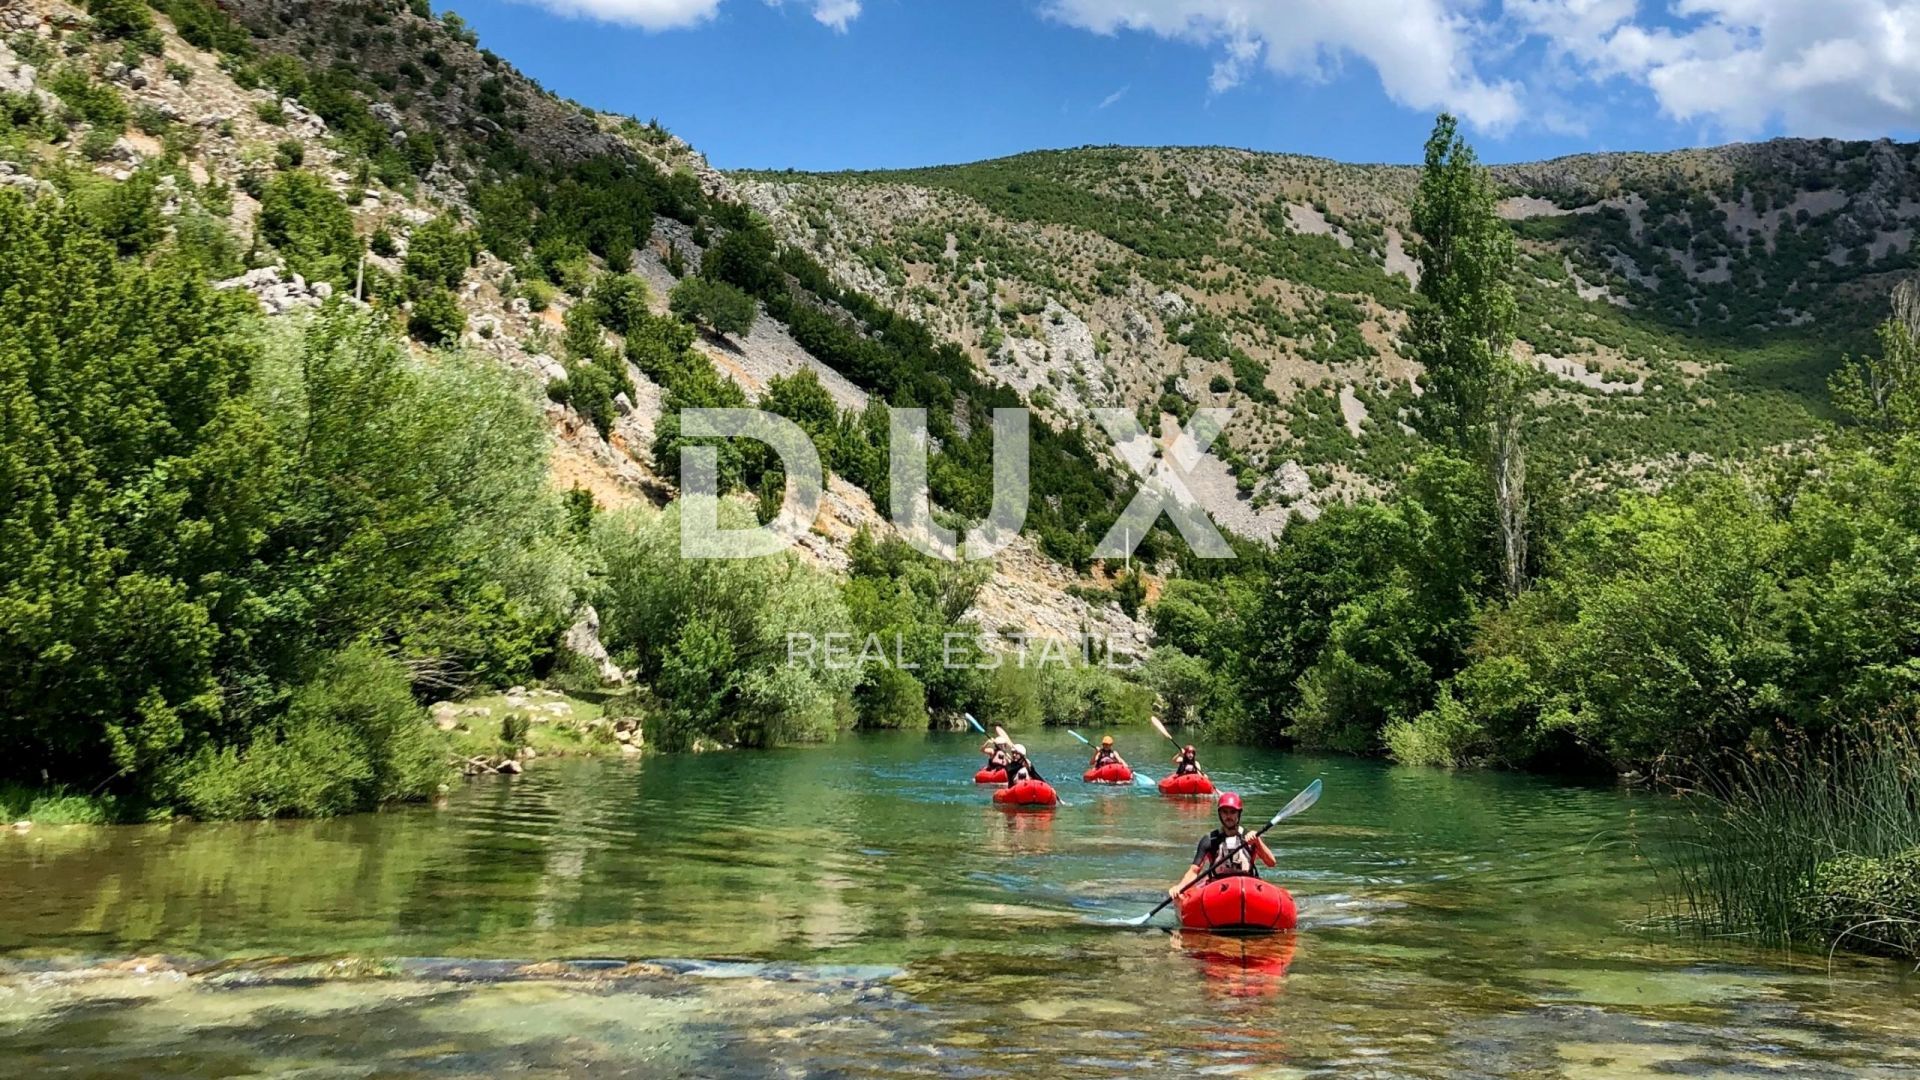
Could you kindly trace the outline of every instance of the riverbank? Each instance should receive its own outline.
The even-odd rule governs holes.
[[[588,696],[552,688],[515,686],[504,691],[436,703],[421,712],[422,724],[430,725],[447,761],[443,789],[465,776],[521,772],[533,761],[573,758],[621,757],[641,754],[644,741],[641,719],[628,715],[608,715],[608,702],[618,700],[607,694]],[[19,832],[39,827],[151,824],[182,816],[172,807],[143,804],[113,795],[14,784],[0,786],[0,826]],[[421,800],[397,800],[392,806]]]

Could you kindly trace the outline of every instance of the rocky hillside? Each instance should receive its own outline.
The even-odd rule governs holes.
[[[806,246],[845,283],[902,308],[965,345],[976,364],[1064,420],[1113,404],[1178,418],[1196,405],[1234,407],[1232,474],[1203,491],[1218,516],[1253,536],[1280,529],[1290,511],[1392,482],[1411,446],[1400,419],[1418,371],[1395,348],[1418,275],[1407,224],[1418,171],[1224,149],[1100,148],[1034,153],[958,167],[836,175],[752,174],[735,177],[739,192],[791,242]],[[1805,437],[1824,408],[1824,380],[1841,352],[1862,342],[1892,281],[1912,268],[1920,197],[1915,144],[1788,140],[1677,153],[1592,155],[1496,170],[1509,195],[1502,207],[1521,239],[1522,353],[1538,365],[1539,445],[1590,481],[1653,480],[1688,462],[1742,455]]]
[[[1418,372],[1395,348],[1418,272],[1406,226],[1415,171],[1219,149],[1090,149],[1037,153],[967,166],[862,175],[722,174],[665,129],[558,100],[480,44],[455,15],[435,18],[421,0],[158,0],[143,31],[138,0],[0,0],[0,185],[65,195],[95,183],[160,185],[172,226],[225,234],[220,276],[284,316],[339,292],[390,310],[424,341],[450,336],[549,388],[556,484],[590,491],[602,505],[671,497],[674,483],[652,451],[677,392],[613,326],[582,342],[567,316],[611,279],[642,281],[646,312],[665,314],[670,292],[722,245],[759,234],[752,208],[778,239],[736,269],[760,299],[750,331],[700,335],[696,354],[750,399],[805,371],[825,390],[842,431],[873,441],[872,404],[930,402],[943,457],[932,478],[942,506],[979,517],[987,450],[982,410],[1023,400],[1042,412],[1032,535],[1002,560],[979,605],[984,626],[1141,639],[1086,556],[1132,489],[1086,418],[1094,406],[1134,408],[1164,442],[1197,405],[1234,406],[1237,418],[1192,487],[1218,521],[1245,536],[1271,536],[1294,514],[1390,485],[1418,448],[1401,420]],[[1538,453],[1588,483],[1656,483],[1682,466],[1761,452],[1811,435],[1834,359],[1864,339],[1890,281],[1909,269],[1920,200],[1912,145],[1790,141],[1661,155],[1595,155],[1498,170],[1522,249],[1522,352],[1538,365]],[[855,453],[837,473],[808,556],[831,567],[859,528],[887,529],[873,497],[885,479]],[[289,175],[309,176],[347,208],[347,233],[326,252],[263,216],[263,194]],[[420,292],[412,252],[421,233],[474,246],[441,291]],[[603,408],[583,391],[581,349],[617,369]]]
[[[729,181],[662,128],[599,114],[553,97],[477,44],[456,17],[432,18],[423,4],[391,0],[322,0],[316,2],[169,0],[145,16],[151,28],[130,31],[115,2],[75,7],[52,0],[0,0],[0,184],[42,199],[87,197],[126,185],[158,185],[163,229],[202,235],[221,287],[252,292],[272,318],[294,318],[336,295],[387,310],[425,342],[440,335],[526,376],[530,394],[548,386],[555,486],[588,491],[602,507],[669,499],[675,486],[651,453],[671,391],[633,361],[634,347],[618,362],[627,381],[604,418],[561,391],[580,372],[569,343],[569,312],[613,277],[638,279],[648,312],[665,315],[669,293],[743,219]],[[1089,632],[1137,649],[1145,630],[1109,599],[1098,568],[1076,571],[1024,537],[998,562],[973,611],[984,628],[1063,637]],[[692,348],[753,401],[777,378],[809,372],[850,418],[895,388],[869,371],[861,382],[815,356],[763,305],[749,332],[698,335]],[[603,211],[614,221],[631,205],[651,209],[590,250],[539,251],[493,252],[489,200],[504,191],[537,201],[550,218],[563,198],[599,190],[632,200]],[[860,529],[891,529],[869,492],[837,472],[804,554],[822,566],[844,567],[848,543]],[[354,258],[317,259],[305,227],[262,219],[282,181],[297,175],[340,203],[352,233],[334,245]],[[429,237],[471,237],[474,250],[446,284],[456,306],[445,332],[424,327],[430,297],[410,291]],[[837,326],[891,317],[807,291],[796,279],[791,287]],[[1123,487],[1085,451],[1077,460],[1100,500],[1119,499]],[[600,354],[620,357],[620,334],[597,330]]]

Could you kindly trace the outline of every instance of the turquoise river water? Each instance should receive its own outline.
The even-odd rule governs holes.
[[[974,737],[917,733],[850,737],[820,748],[621,761],[537,761],[527,775],[462,784],[443,804],[330,821],[52,829],[0,835],[0,1077],[996,1076],[1691,1077],[1920,1076],[1920,981],[1896,964],[1713,944],[1658,928],[1662,890],[1647,855],[1671,833],[1672,806],[1656,796],[1500,773],[1450,773],[1246,749],[1214,748],[1203,756],[1216,780],[1247,794],[1250,820],[1264,817],[1316,776],[1326,783],[1321,803],[1271,834],[1302,916],[1297,934],[1248,941],[1114,925],[1154,905],[1212,821],[1211,805],[1079,783],[1085,751],[1062,732],[1028,740],[1066,800],[1052,813],[998,811],[972,782]],[[1168,747],[1126,732],[1121,750],[1161,772]]]

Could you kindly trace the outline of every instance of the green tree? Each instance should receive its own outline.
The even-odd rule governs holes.
[[[1892,292],[1893,315],[1878,327],[1879,354],[1874,356],[1845,357],[1829,384],[1835,406],[1851,423],[1882,439],[1920,432],[1920,282],[1910,278],[1899,283]]]
[[[741,560],[684,558],[680,553],[679,504],[662,511],[637,509],[599,515],[593,528],[594,548],[604,572],[596,606],[603,616],[603,639],[622,662],[634,665],[659,696],[664,718],[656,734],[666,748],[684,748],[700,737],[730,744],[767,745],[822,737],[834,728],[836,711],[853,689],[854,671],[789,656],[792,640],[823,641],[828,633],[848,634],[852,626],[834,583],[787,555]],[[741,528],[745,512],[725,502],[719,507],[723,527]]]
[[[1492,489],[1505,584],[1510,595],[1520,592],[1527,561],[1527,504],[1523,437],[1526,373],[1511,356],[1518,311],[1513,286],[1514,243],[1511,230],[1498,217],[1495,185],[1458,131],[1453,116],[1441,114],[1426,145],[1425,165],[1411,213],[1422,272],[1403,341],[1405,353],[1422,365],[1423,391],[1413,413],[1416,428],[1439,445],[1486,464]]]
[[[700,277],[734,286],[753,296],[767,299],[781,281],[777,262],[778,250],[773,235],[764,226],[752,225],[731,230],[705,252],[702,261]]]
[[[704,327],[717,334],[743,336],[750,332],[757,314],[757,307],[753,298],[741,290],[725,282],[690,276],[676,285],[670,296],[670,309],[675,316]]]

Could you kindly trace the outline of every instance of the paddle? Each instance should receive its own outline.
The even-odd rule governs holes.
[[[1172,735],[1158,718],[1150,716],[1149,722],[1156,732],[1177,746],[1181,746],[1180,742]],[[1149,780],[1144,786],[1157,786],[1154,782]],[[1140,778],[1136,776],[1137,785]]]
[[[1068,734],[1069,734],[1085,745],[1091,745],[1089,740],[1072,729],[1068,729]]]
[[[1317,802],[1322,792],[1322,782],[1317,778],[1285,806],[1266,824],[1252,835],[1257,838],[1282,821],[1305,811]],[[1187,884],[1180,892],[1184,892],[1196,885],[1213,879],[1224,864],[1223,853],[1218,853],[1206,872]],[[1175,896],[1167,896],[1151,911],[1135,920],[1130,920],[1126,925],[1143,926],[1174,900]]]

